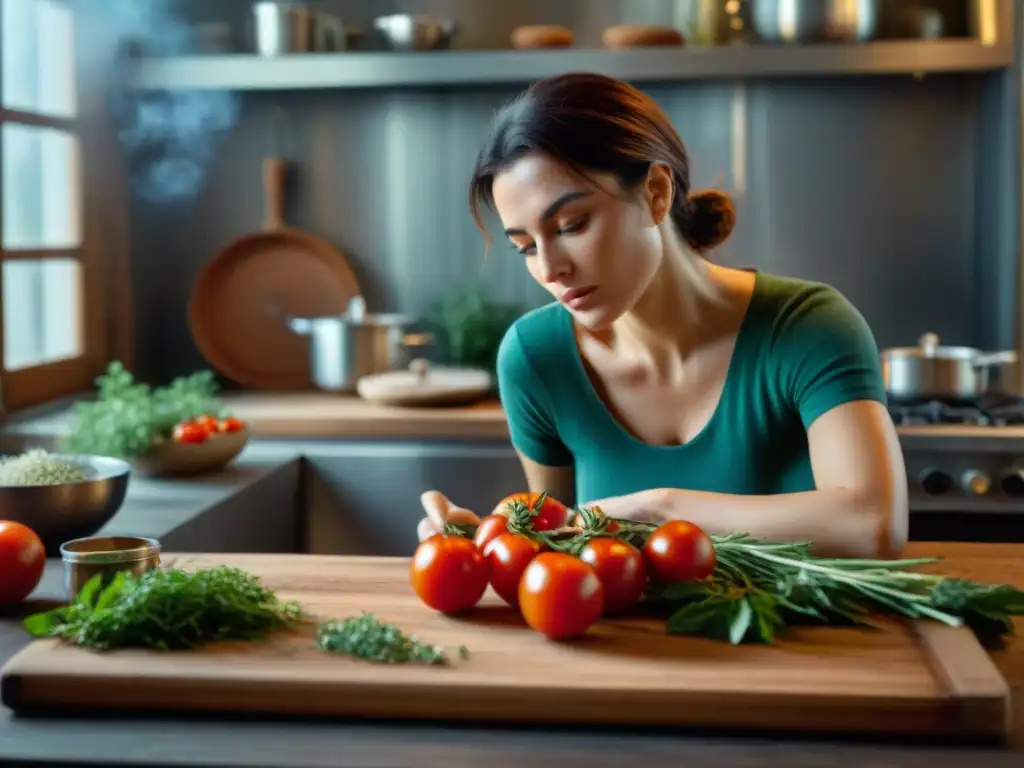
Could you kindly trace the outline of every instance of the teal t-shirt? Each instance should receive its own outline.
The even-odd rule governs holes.
[[[858,400],[886,401],[878,349],[872,333],[862,315],[836,289],[824,284],[757,272],[752,298],[736,340],[721,398],[707,426],[689,442],[678,446],[647,445],[623,428],[601,400],[587,374],[575,340],[571,315],[557,302],[530,311],[515,322],[501,342],[497,364],[500,397],[507,416],[512,444],[526,457],[547,466],[574,466],[577,504],[654,488],[677,488],[725,493],[764,495],[814,490],[806,430],[817,417],[840,404]]]

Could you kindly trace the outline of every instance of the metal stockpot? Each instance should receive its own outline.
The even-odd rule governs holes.
[[[310,337],[311,378],[314,384],[322,390],[341,393],[356,392],[356,384],[361,377],[407,367],[410,359],[421,355],[423,349],[433,344],[433,337],[429,334],[408,334],[407,329],[414,322],[411,317],[399,314],[366,314],[364,301],[360,296],[352,299],[347,314],[308,318],[290,318],[288,322],[293,332]]]
[[[1014,350],[987,353],[972,347],[940,346],[938,336],[933,333],[926,333],[921,338],[917,347],[892,348],[881,351],[881,359],[885,385],[889,394],[900,399],[974,400],[989,392],[990,370],[993,366],[1011,365],[1017,362],[1018,356]]]

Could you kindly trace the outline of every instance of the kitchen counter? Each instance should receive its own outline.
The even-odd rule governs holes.
[[[1015,730],[1011,745],[1005,748],[957,747],[931,743],[907,745],[842,741],[819,738],[752,735],[746,737],[580,730],[464,728],[445,725],[424,725],[202,720],[13,718],[8,711],[0,712],[0,764],[39,762],[49,765],[241,766],[317,766],[405,766],[458,768],[485,765],[495,768],[566,765],[617,766],[634,759],[647,766],[786,767],[901,768],[959,768],[964,765],[1019,767],[1024,761],[1024,641],[1021,637],[991,655],[1013,690]],[[942,572],[987,581],[1007,581],[1024,587],[1024,545],[950,544],[913,543],[908,549],[908,556],[946,555]],[[0,617],[0,664],[28,641],[16,616]],[[60,593],[59,564],[50,564],[43,581],[26,610],[46,608]],[[1024,622],[1017,620],[1018,631],[1024,630]]]
[[[344,439],[426,439],[507,440],[509,433],[504,412],[496,398],[465,406],[406,408],[383,406],[356,397],[317,392],[246,392],[224,394],[222,400],[232,413],[248,422],[251,433],[257,438]],[[67,433],[72,419],[72,398],[59,403],[17,413],[3,428],[5,440],[19,439],[49,446],[53,438]]]

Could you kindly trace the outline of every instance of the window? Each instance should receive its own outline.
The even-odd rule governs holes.
[[[0,330],[0,384],[6,409],[19,408],[89,388],[102,362],[87,330],[86,315],[98,309],[90,299],[89,276],[97,270],[86,244],[83,210],[82,135],[75,61],[75,17],[67,0],[0,0]]]

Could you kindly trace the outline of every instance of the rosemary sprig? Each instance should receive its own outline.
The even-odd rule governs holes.
[[[339,621],[322,622],[317,629],[317,644],[320,649],[330,653],[341,653],[376,663],[393,664],[411,662],[438,665],[450,663],[450,658],[445,650],[439,646],[424,643],[414,636],[407,635],[396,626],[382,621],[370,612],[364,612],[360,615]],[[469,652],[464,646],[459,648],[459,656],[465,659]]]

